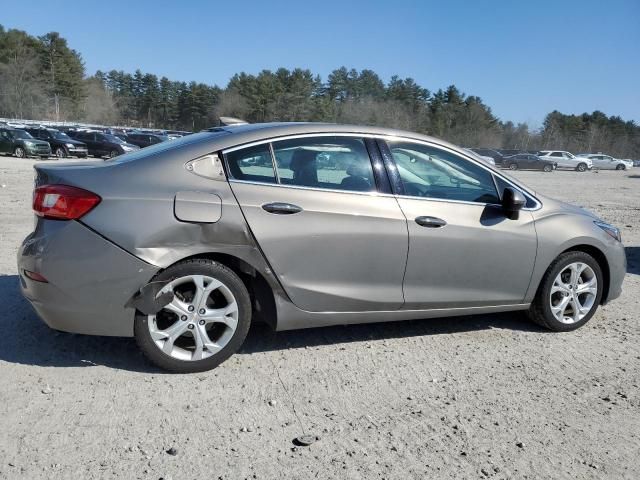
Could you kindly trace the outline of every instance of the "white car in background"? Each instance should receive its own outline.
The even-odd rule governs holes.
[[[617,159],[608,155],[605,155],[601,153],[596,154],[587,154],[581,155],[576,158],[585,158],[591,160],[594,168],[601,169],[621,170],[625,170],[629,169],[633,167],[633,161],[627,160]]]
[[[468,148],[463,149],[469,153],[469,154],[475,158],[479,159],[490,165],[495,166],[495,161],[492,157],[481,155],[472,150]]]
[[[583,172],[593,167],[593,163],[591,159],[586,157],[577,157],[571,153],[566,151],[558,151],[544,150],[539,152],[538,156],[542,159],[552,161],[557,163],[558,168],[570,168],[578,171]]]

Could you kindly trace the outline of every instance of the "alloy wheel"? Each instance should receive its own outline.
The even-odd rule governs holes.
[[[158,348],[167,355],[179,360],[188,361],[195,361],[208,358],[222,350],[231,340],[238,325],[239,313],[238,304],[231,290],[224,284],[214,278],[202,275],[190,275],[175,279],[164,286],[160,293],[171,291],[174,293],[174,299],[155,315],[149,315],[147,323],[151,337]]]
[[[24,158],[26,157],[26,153],[24,149],[21,147],[17,147],[14,152],[16,157],[20,158]]]
[[[509,169],[514,170],[516,170],[518,168],[517,164],[513,164],[515,163],[509,165]]]
[[[65,150],[62,148],[60,147],[56,149],[55,153],[58,158],[66,158],[66,155],[67,157]]]
[[[586,171],[586,165],[581,163],[581,164],[578,165],[577,169],[579,172],[583,172]]]
[[[549,299],[551,311],[556,319],[562,323],[567,324],[572,324],[580,321],[591,311],[594,306],[598,291],[597,277],[594,271],[588,264],[580,262],[575,262],[564,267],[557,275],[552,286]]]

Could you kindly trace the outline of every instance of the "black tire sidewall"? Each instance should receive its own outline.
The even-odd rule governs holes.
[[[134,324],[134,334],[137,344],[150,361],[161,368],[178,373],[192,373],[210,370],[218,366],[236,352],[244,342],[251,323],[251,302],[249,294],[243,282],[230,268],[212,260],[200,259],[181,262],[170,267],[158,274],[152,281],[167,283],[177,278],[190,275],[204,275],[215,278],[225,284],[232,292],[238,305],[238,324],[232,338],[221,351],[206,359],[195,361],[185,361],[176,359],[162,352],[155,343],[151,337],[148,326],[148,317],[140,312],[136,313]]]
[[[601,301],[604,282],[602,271],[597,261],[591,256],[584,252],[572,251],[574,252],[567,252],[559,256],[546,273],[536,299],[537,306],[539,310],[544,316],[544,321],[547,326],[555,331],[571,331],[576,329],[587,323],[595,313]],[[598,290],[594,304],[590,312],[581,320],[572,324],[566,324],[557,320],[553,314],[548,300],[550,296],[550,291],[557,276],[567,265],[576,262],[585,263],[591,267],[595,273],[597,278]]]

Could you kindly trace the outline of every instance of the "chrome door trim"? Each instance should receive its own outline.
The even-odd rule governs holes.
[[[535,201],[536,206],[528,208],[523,208],[522,211],[536,211],[542,207],[542,203],[529,188],[514,182],[496,169],[491,168],[467,154],[437,142],[423,140],[408,136],[363,133],[359,132],[321,132],[313,133],[285,135],[266,138],[221,150],[222,155],[253,146],[284,140],[302,138],[325,137],[350,137],[379,139],[385,141],[409,141],[441,149],[462,157],[492,174],[499,177],[508,184],[521,191]],[[362,192],[334,189],[295,186],[276,183],[253,182],[229,178],[229,181],[254,184],[306,189],[314,191],[327,191],[343,193],[373,195],[389,195],[378,192]],[[500,205],[483,203],[408,196],[396,196],[398,197],[422,200],[440,201],[480,205]]]

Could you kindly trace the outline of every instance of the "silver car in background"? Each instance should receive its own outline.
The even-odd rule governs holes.
[[[48,326],[58,330],[95,335],[134,336],[148,359],[163,368],[181,373],[212,369],[239,349],[253,321],[264,321],[277,330],[524,310],[533,321],[554,331],[569,331],[586,324],[599,305],[619,297],[627,264],[619,230],[587,211],[541,195],[458,147],[424,135],[381,128],[342,125],[285,123],[227,126],[164,143],[102,162],[37,165],[33,207],[38,222],[17,252],[22,292]]]
[[[577,171],[582,172],[592,169],[593,163],[591,159],[586,157],[577,157],[570,152],[564,151],[543,150],[538,153],[539,158],[557,163],[558,168],[569,168]]]
[[[577,158],[583,158],[591,160],[593,163],[593,167],[598,169],[617,170],[626,170],[631,168],[634,166],[633,161],[629,160],[625,160],[617,159],[611,156],[598,153],[600,154],[587,154],[581,155]]]

